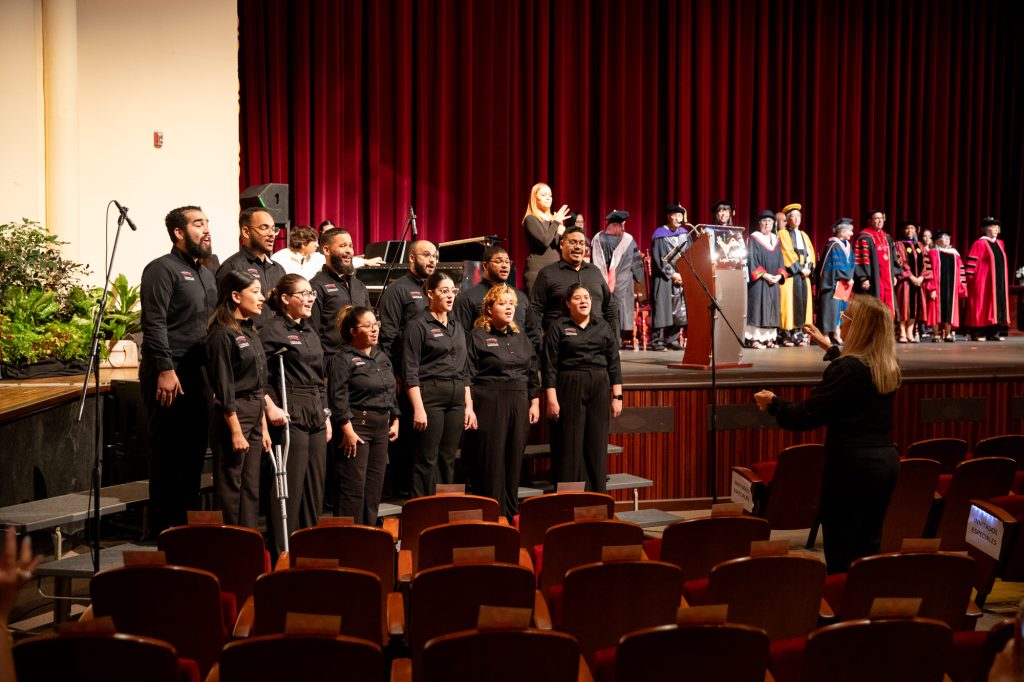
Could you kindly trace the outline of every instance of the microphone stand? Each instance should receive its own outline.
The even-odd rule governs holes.
[[[717,493],[715,484],[717,464],[717,369],[716,346],[716,329],[717,313],[721,315],[729,330],[741,346],[744,344],[726,316],[719,303],[706,284],[701,278],[694,267],[687,252],[683,252],[681,257],[706,295],[708,302],[708,307],[710,318],[711,355],[711,385],[710,408],[710,426],[708,436],[708,446],[710,459],[707,480],[707,485],[711,492],[712,503],[717,503]]]
[[[374,310],[378,310],[381,301],[390,283],[391,278],[391,274],[399,258],[400,250],[396,249],[395,254],[388,264],[388,269],[386,273],[384,282],[382,286],[380,294],[377,300],[377,305]],[[400,241],[404,243],[415,218],[410,206],[410,216],[407,217],[402,236]]]
[[[91,347],[87,369],[83,382],[78,411],[77,422],[82,422],[89,385],[90,376],[95,372],[95,391],[94,458],[92,472],[92,518],[87,520],[91,535],[91,549],[94,571],[99,573],[100,563],[100,502],[102,462],[101,458],[102,442],[102,424],[100,410],[100,391],[99,352],[101,336],[101,326],[106,309],[114,260],[121,231],[126,218],[126,211],[122,210],[117,221],[117,229],[109,260],[106,265],[103,291],[94,316]]]

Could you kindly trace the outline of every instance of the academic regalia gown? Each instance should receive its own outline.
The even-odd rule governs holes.
[[[839,317],[849,304],[833,297],[839,281],[848,281],[852,279],[854,270],[854,260],[853,249],[850,243],[833,236],[827,244],[820,261],[821,267],[818,292],[818,325],[823,333],[835,332],[839,325]]]
[[[677,271],[674,263],[664,263],[662,259],[684,240],[688,232],[684,227],[674,232],[666,226],[658,228],[652,236],[651,249],[651,300],[653,311],[652,327],[657,328],[684,326],[687,322],[683,286],[672,283],[672,275]]]
[[[782,250],[783,265],[786,269],[788,276],[781,285],[780,294],[780,329],[787,330],[799,329],[803,324],[812,320],[811,278],[802,278],[800,272],[805,265],[813,272],[815,265],[815,255],[809,235],[801,230],[781,229],[778,234]],[[795,244],[793,232],[798,233],[801,244]]]
[[[925,283],[931,279],[931,261],[925,248],[919,242],[911,240],[904,240],[897,243],[897,253],[902,271],[898,276],[895,295],[898,318],[904,320],[924,318],[928,303]],[[925,278],[920,286],[914,285],[911,281],[910,276]]]
[[[747,247],[747,258],[749,277],[747,299],[747,325],[762,328],[778,328],[780,320],[780,290],[782,282],[773,284],[762,278],[764,274],[783,275],[783,282],[788,274],[783,265],[782,252],[778,239],[774,234],[765,235],[759,232],[751,235]]]
[[[960,327],[960,303],[967,295],[967,289],[964,266],[959,253],[953,248],[942,249],[937,247],[929,252],[932,277],[924,283],[929,297],[926,320],[926,325],[934,325],[948,322],[954,328]],[[939,292],[933,301],[930,296],[932,291]]]
[[[884,232],[865,228],[854,239],[854,257],[855,261],[854,280],[854,293],[867,293],[878,298],[895,312],[894,284],[900,270],[895,244],[891,236]],[[868,281],[870,285],[866,292],[862,287],[863,281]]]
[[[620,235],[612,235],[603,231],[594,236],[591,246],[591,261],[601,272],[618,304],[619,324],[619,332],[633,331],[635,315],[634,294],[634,282],[645,282],[643,261],[635,241],[628,233],[624,232]]]
[[[969,327],[1005,326],[1009,325],[1008,262],[1003,240],[981,237],[972,246],[965,261],[968,291],[968,300],[966,324]]]

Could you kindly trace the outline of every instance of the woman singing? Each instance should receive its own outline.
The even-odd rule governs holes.
[[[558,481],[585,481],[587,490],[606,492],[607,466],[607,451],[610,417],[619,417],[622,407],[622,382],[617,335],[605,320],[591,315],[591,295],[582,284],[572,284],[566,294],[567,315],[549,324],[544,335],[543,384],[546,391],[548,419],[554,420],[552,443],[556,445]]]
[[[552,192],[550,187],[543,183],[537,183],[532,187],[528,206],[523,219],[523,224],[526,230],[529,252],[524,273],[524,290],[529,295],[538,271],[545,266],[558,261],[560,257],[559,239],[564,231],[563,221],[569,214],[568,206],[563,204],[556,213],[551,214]]]
[[[426,279],[424,288],[429,301],[428,310],[410,322],[404,332],[403,378],[413,411],[413,449],[414,455],[412,497],[434,495],[437,483],[453,483],[455,456],[463,430],[477,428],[469,384],[465,333],[461,325],[450,315],[456,292],[453,281],[447,274],[435,272]]]
[[[782,428],[792,430],[810,430],[826,426],[826,461],[821,509],[825,556],[829,573],[845,572],[853,560],[879,552],[883,519],[898,475],[899,459],[891,439],[894,397],[901,380],[901,372],[895,358],[894,326],[891,309],[877,297],[857,294],[842,315],[842,352],[811,324],[805,325],[805,331],[826,351],[825,360],[829,361],[821,382],[803,402],[789,402],[764,389],[754,395],[759,407],[773,415]]]
[[[246,272],[228,271],[220,279],[218,286],[218,301],[211,318],[205,343],[207,358],[206,370],[215,397],[215,407],[210,439],[215,455],[214,471],[216,496],[226,524],[257,528],[259,507],[260,452],[269,451],[271,443],[263,408],[264,393],[267,383],[267,364],[260,340],[253,327],[253,319],[261,314],[264,300],[259,280]]]
[[[478,422],[476,467],[478,474],[478,493],[499,500],[501,513],[511,520],[518,512],[518,489],[521,465],[530,425],[539,420],[538,363],[532,342],[513,320],[517,302],[515,290],[505,285],[498,285],[491,288],[484,297],[481,313],[467,339],[472,399]]]
[[[342,309],[337,325],[343,345],[330,364],[329,387],[332,418],[339,438],[335,439],[337,454],[334,473],[337,493],[333,504],[336,516],[351,516],[357,524],[376,525],[387,462],[388,443],[397,439],[399,427],[395,377],[389,357],[377,346],[380,325],[371,309],[359,306]]]
[[[264,401],[268,421],[275,427],[287,427],[289,431],[289,445],[287,465],[288,492],[287,511],[289,536],[295,529],[315,526],[323,503],[326,460],[326,444],[332,438],[324,382],[324,358],[319,335],[308,322],[316,295],[305,278],[297,274],[286,274],[270,293],[267,303],[277,314],[262,327],[260,334],[264,351],[269,360],[269,389]],[[273,515],[268,527],[271,543],[278,552],[282,551],[280,519]],[[288,414],[282,409],[280,360],[277,354],[283,358]],[[275,428],[274,442],[283,442],[282,428]]]

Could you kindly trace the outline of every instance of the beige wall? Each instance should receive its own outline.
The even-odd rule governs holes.
[[[146,263],[170,248],[162,218],[170,208],[190,203],[203,206],[211,220],[215,251],[223,257],[236,250],[239,167],[237,44],[237,10],[235,0],[77,0],[78,57],[79,203],[79,260],[90,264],[99,283],[104,259],[105,204],[113,198],[128,206],[139,232],[123,231],[114,267],[136,283]],[[7,159],[8,142],[13,142],[17,178],[10,178],[0,169],[0,221],[31,217],[42,220],[42,143],[30,144],[10,130],[15,115],[42,140],[41,103],[31,115],[0,108],[0,145]],[[18,76],[17,98],[43,97],[38,43],[46,42],[38,29],[40,0],[4,0],[0,5],[0,43],[9,32],[37,37],[18,47],[15,72],[35,65],[33,76]],[[18,183],[29,186],[33,201],[8,200],[18,189]],[[152,143],[155,129],[164,133],[164,146],[157,150]],[[7,14],[16,14],[22,31],[10,27]]]

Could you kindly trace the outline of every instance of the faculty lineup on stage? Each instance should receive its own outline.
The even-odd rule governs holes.
[[[464,472],[476,493],[495,498],[510,519],[517,511],[517,491],[529,426],[540,419],[539,394],[544,391],[555,481],[584,481],[588,490],[606,490],[609,423],[621,412],[623,395],[619,351],[623,336],[632,336],[634,286],[645,274],[636,243],[624,229],[627,211],[611,211],[605,228],[588,240],[580,217],[563,206],[553,213],[551,188],[541,182],[532,188],[523,224],[530,250],[524,273],[527,294],[507,281],[513,266],[505,248],[491,245],[482,255],[482,281],[461,291],[437,268],[438,248],[424,239],[410,244],[407,272],[387,285],[374,311],[365,285],[354,275],[357,262],[350,233],[325,221],[320,232],[306,227],[293,229],[287,249],[273,253],[278,226],[263,208],[246,208],[239,216],[240,249],[217,266],[206,216],[199,206],[184,206],[168,212],[165,222],[172,249],[146,266],[141,281],[143,343],[139,374],[151,438],[151,526],[154,533],[183,522],[198,502],[201,469],[208,444],[214,453],[215,497],[226,523],[256,527],[260,508],[263,453],[289,435],[287,529],[271,517],[267,531],[272,547],[280,550],[284,533],[315,524],[325,506],[360,523],[375,524],[388,466],[395,491],[415,496],[434,494],[437,484],[454,482],[456,451],[462,446]],[[917,340],[916,319],[937,326],[936,337],[959,325],[959,301],[968,297],[967,325],[993,339],[1007,326],[1007,262],[996,219],[983,220],[985,235],[971,248],[966,269],[944,233],[930,250],[909,225],[898,244],[884,232],[884,214],[871,211],[868,225],[851,244],[852,221],[840,219],[817,267],[813,245],[800,227],[801,205],[789,204],[779,216],[763,210],[745,252],[731,225],[735,208],[726,200],[715,206],[716,224],[699,232],[712,232],[726,257],[744,257],[750,291],[746,335],[752,346],[803,343],[803,329],[811,332],[812,282],[818,281],[819,323],[837,346],[849,292],[870,294],[884,302],[900,323],[900,340]],[[651,242],[654,348],[681,349],[686,322],[681,279],[671,262],[687,249],[686,209],[673,202]]]

